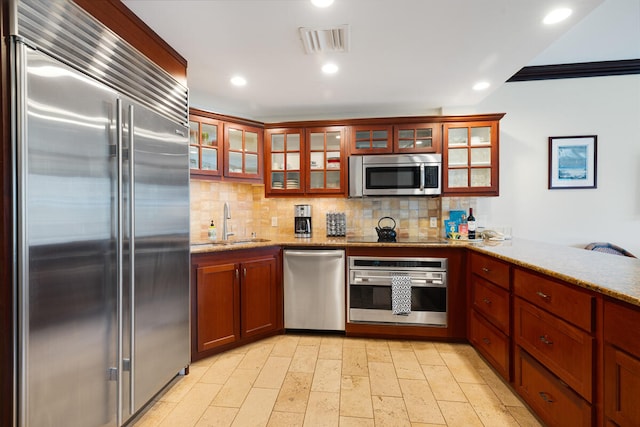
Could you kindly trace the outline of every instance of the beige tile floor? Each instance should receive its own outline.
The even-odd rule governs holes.
[[[293,335],[287,334],[267,339],[193,363],[189,375],[177,378],[138,418],[132,425],[136,427],[279,426],[537,426],[541,424],[470,345],[419,341],[376,340],[331,336]]]

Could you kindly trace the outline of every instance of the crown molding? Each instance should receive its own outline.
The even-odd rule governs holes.
[[[610,76],[634,74],[640,74],[640,59],[630,59],[628,60],[598,61],[594,62],[574,63],[524,67],[510,78],[506,82],[513,82],[537,80],[546,80],[587,77]]]

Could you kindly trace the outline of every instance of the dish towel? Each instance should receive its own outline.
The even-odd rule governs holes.
[[[392,312],[395,315],[408,315],[411,311],[411,279],[408,275],[394,274],[391,279]]]

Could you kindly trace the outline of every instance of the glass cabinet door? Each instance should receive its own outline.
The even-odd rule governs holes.
[[[189,133],[190,153],[189,160],[192,173],[203,175],[219,176],[221,173],[221,162],[222,158],[221,153],[220,139],[222,131],[222,124],[217,120],[192,114],[189,123]]]
[[[498,171],[497,156],[497,138],[498,128],[497,122],[478,122],[476,123],[451,123],[445,124],[445,148],[443,152],[443,162],[445,167],[443,192],[449,193],[484,194],[490,195],[497,194],[497,176]]]
[[[267,179],[266,191],[273,193],[302,193],[304,190],[303,175],[302,134],[302,129],[269,129],[266,133],[267,140],[266,144],[269,155],[266,166],[268,181]]]
[[[241,125],[229,123],[225,123],[225,176],[242,178],[261,179],[262,175],[261,167],[262,149],[262,129]]]
[[[356,154],[392,153],[393,148],[393,130],[392,126],[353,126],[351,129],[351,141],[350,154]]]
[[[394,152],[423,152],[436,153],[440,152],[441,141],[440,124],[434,123],[426,123],[422,124],[415,124],[395,125]]]
[[[307,129],[306,135],[308,144],[309,178],[307,185],[307,192],[314,193],[340,193],[344,191],[345,159],[343,147],[344,135],[344,127],[327,127],[323,128]]]

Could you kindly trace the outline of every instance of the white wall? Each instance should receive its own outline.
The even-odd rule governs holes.
[[[476,107],[476,112],[507,112],[500,124],[500,196],[496,198],[479,198],[477,211],[481,222],[496,225],[511,225],[514,237],[546,241],[580,247],[592,241],[607,241],[620,245],[640,258],[640,75],[620,76],[506,83]],[[597,189],[548,190],[548,136],[598,135],[597,169]]]

